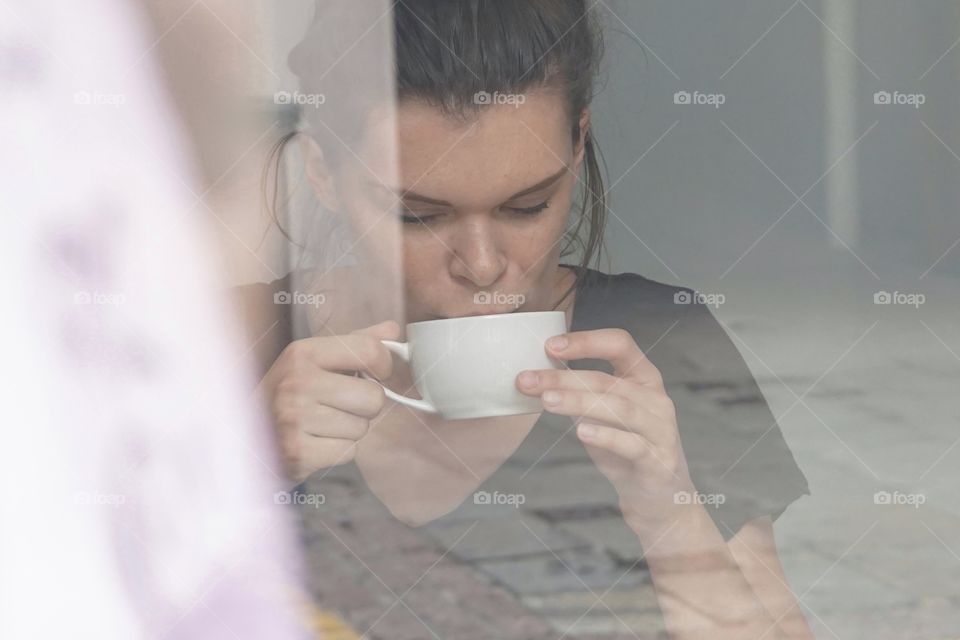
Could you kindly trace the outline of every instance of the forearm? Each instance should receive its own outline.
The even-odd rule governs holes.
[[[709,515],[701,505],[678,505],[674,514],[661,525],[651,526],[649,522],[629,523],[640,539],[655,586],[666,627],[674,640],[710,639],[715,640],[788,640],[754,592]]]

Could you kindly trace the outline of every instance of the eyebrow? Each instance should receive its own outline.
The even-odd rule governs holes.
[[[515,193],[504,201],[507,202],[523,196],[540,190],[551,185],[560,179],[569,169],[564,165],[560,170],[533,185]],[[401,197],[406,200],[415,200],[421,202],[442,206],[452,206],[449,202],[428,197],[409,190],[401,190]]]

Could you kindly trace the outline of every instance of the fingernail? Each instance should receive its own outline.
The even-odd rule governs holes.
[[[542,394],[542,399],[544,403],[549,404],[555,404],[560,402],[561,398],[561,394],[556,391],[547,391]]]
[[[538,382],[538,376],[535,372],[531,371],[525,371],[520,374],[519,379],[521,385],[525,387],[534,387]]]
[[[578,436],[582,438],[591,438],[596,435],[597,431],[595,426],[587,424],[580,424],[577,430]]]
[[[565,349],[569,343],[566,337],[562,336],[556,336],[548,339],[548,346],[552,349],[559,351]]]

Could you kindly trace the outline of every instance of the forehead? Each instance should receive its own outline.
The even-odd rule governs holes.
[[[417,191],[443,198],[451,194],[445,186],[461,189],[468,183],[518,190],[539,180],[569,162],[572,149],[571,125],[561,95],[551,92],[542,91],[524,94],[522,104],[497,104],[481,107],[477,116],[465,121],[446,116],[436,108],[418,101],[401,101],[397,113],[397,131],[400,177],[405,187],[417,181]]]

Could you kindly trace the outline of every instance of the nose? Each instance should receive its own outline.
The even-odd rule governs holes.
[[[456,230],[451,247],[454,254],[450,270],[455,277],[463,280],[475,287],[482,288],[490,286],[499,279],[506,267],[507,261],[500,249],[495,229],[487,216],[478,217],[471,220],[464,220],[460,229]]]

